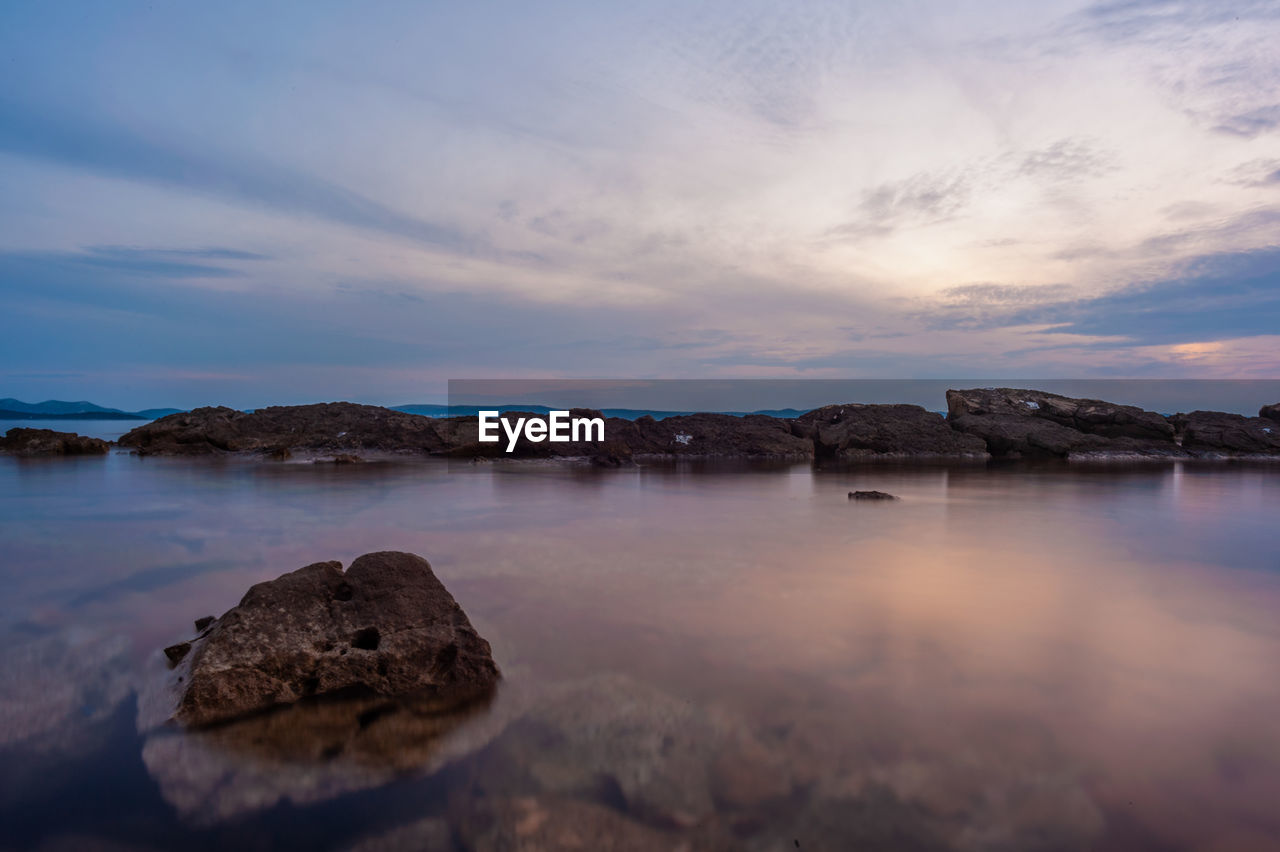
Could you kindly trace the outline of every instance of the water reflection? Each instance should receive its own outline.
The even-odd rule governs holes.
[[[148,653],[187,634],[192,617],[227,610],[252,583],[311,562],[389,548],[424,553],[512,676],[492,707],[432,741],[429,723],[401,765],[357,757],[395,754],[411,733],[360,743],[359,710],[300,738],[265,720],[241,739],[202,742],[155,733],[137,748],[197,847],[209,822],[256,813],[261,830],[286,818],[277,801],[328,803],[311,815],[322,822],[367,812],[368,835],[460,838],[477,849],[502,845],[521,824],[542,844],[566,841],[560,829],[700,848],[847,848],[849,841],[891,848],[1011,849],[1274,848],[1280,841],[1280,733],[1273,721],[1280,710],[1280,562],[1272,533],[1280,499],[1276,467],[1144,466],[1131,469],[932,467],[813,469],[805,465],[673,465],[610,471],[544,465],[272,465],[111,457],[94,467],[0,464],[0,529],[8,554],[0,628],[8,638],[87,631],[134,647],[133,671],[110,682],[141,681]],[[402,810],[426,781],[396,780],[404,769],[448,786],[446,801]],[[889,491],[904,498],[893,505],[850,504],[852,489]],[[22,790],[5,787],[0,812],[22,807]],[[133,825],[163,820],[140,801]],[[199,762],[221,786],[192,782]],[[66,682],[85,681],[83,668],[65,667]]]

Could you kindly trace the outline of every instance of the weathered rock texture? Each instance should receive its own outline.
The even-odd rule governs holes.
[[[198,726],[223,722],[309,697],[326,695],[423,696],[446,702],[473,699],[489,692],[500,676],[486,641],[477,634],[463,611],[422,558],[409,553],[379,552],[358,557],[344,573],[339,562],[320,562],[252,587],[240,602],[197,637],[175,671],[182,684],[174,717],[182,723]]]
[[[948,390],[948,421],[953,429],[981,438],[994,456],[1086,457],[1104,455],[1115,456],[1178,457],[1187,455],[1177,445],[1173,426],[1160,414],[1135,407],[1088,399],[1075,399],[1040,391],[1004,388]]]
[[[336,402],[297,406],[277,406],[246,413],[225,407],[207,407],[168,416],[136,428],[119,438],[120,445],[133,448],[140,454],[178,454],[191,455],[249,451],[283,455],[293,447],[332,452],[367,450],[442,452],[454,443],[448,435],[455,427],[449,422],[374,406]]]
[[[533,442],[521,439],[510,453],[505,432],[497,442],[480,442],[477,417],[435,418],[346,402],[269,408],[250,413],[224,408],[204,408],[169,416],[134,429],[119,440],[139,454],[193,454],[252,453],[283,461],[300,452],[338,463],[358,462],[360,454],[407,453],[469,459],[530,459],[585,458],[600,466],[620,466],[636,460],[675,458],[823,459],[858,462],[1039,457],[1078,459],[1169,459],[1277,454],[1268,437],[1280,405],[1263,407],[1261,419],[1205,411],[1169,418],[1137,407],[1089,399],[1075,399],[1031,389],[988,388],[947,391],[948,417],[911,405],[848,404],[824,406],[789,420],[765,415],[696,414],[631,420],[604,417],[598,410],[572,409],[569,416],[604,419],[605,441]],[[504,419],[546,419],[544,414],[510,411],[503,414]]]
[[[102,455],[108,453],[110,445],[106,441],[73,433],[55,431],[46,429],[20,428],[10,429],[0,441],[0,451],[22,456],[83,455]]]
[[[1194,411],[1188,414],[1178,414],[1170,418],[1181,438],[1182,446],[1191,451],[1203,454],[1252,455],[1267,455],[1280,454],[1280,423],[1263,417],[1252,418],[1237,414],[1209,411]]]
[[[794,421],[793,430],[813,441],[816,456],[851,460],[868,460],[878,458],[986,458],[987,444],[979,437],[954,431],[941,415],[913,405],[881,405],[845,404],[826,406],[803,414]]]

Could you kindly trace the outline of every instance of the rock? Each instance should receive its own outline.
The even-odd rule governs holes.
[[[175,664],[181,661],[191,649],[191,642],[182,642],[177,644],[169,646],[164,649],[164,653],[166,657],[170,662]]]
[[[568,852],[575,849],[584,852],[650,852],[654,850],[693,850],[692,842],[677,835],[642,824],[602,805],[570,798],[547,796],[518,797],[474,800],[454,818],[454,824],[467,849],[477,852],[504,852],[509,849],[524,852]]]
[[[120,439],[119,444],[134,448],[138,454],[213,454],[227,452],[257,452],[273,458],[288,458],[291,448],[335,452],[362,450],[441,452],[449,447],[444,421],[374,406],[337,402],[310,405],[269,407],[249,413],[223,407],[207,407],[165,417],[133,429]]]
[[[1090,399],[1075,399],[1041,391],[1004,388],[947,390],[948,420],[967,415],[980,416],[1005,415],[1044,419],[1083,433],[1108,438],[1129,438],[1160,441],[1173,441],[1173,428],[1162,415],[1135,407]]]
[[[984,459],[988,455],[985,442],[979,437],[952,430],[941,415],[914,405],[883,405],[845,404],[826,406],[803,414],[793,422],[793,431],[814,441],[816,456],[858,461],[943,458],[965,458]]]
[[[1173,426],[1161,415],[1134,407],[1087,399],[1074,399],[1039,391],[1001,388],[997,389],[947,390],[948,421],[953,429],[982,438],[992,455],[1019,457],[1102,458],[1108,457],[1139,458],[1177,458],[1187,456],[1175,443]]]
[[[110,448],[108,442],[100,439],[46,429],[20,428],[11,428],[0,441],[0,451],[22,456],[83,455],[103,455],[108,453]]]
[[[749,415],[741,416],[701,413],[669,417],[659,421],[647,415],[634,421],[610,419],[606,425],[606,437],[624,442],[636,456],[676,456],[786,458],[812,458],[814,450],[812,440],[793,434],[788,421],[764,415]]]
[[[1280,455],[1280,424],[1273,420],[1261,417],[1252,418],[1236,414],[1211,411],[1194,411],[1188,414],[1179,414],[1171,418],[1180,433],[1183,448],[1198,454],[1265,455]]]
[[[187,725],[201,726],[229,720],[310,697],[339,693],[355,693],[386,697],[420,695],[446,702],[460,702],[489,693],[500,677],[487,642],[477,634],[463,611],[433,573],[426,560],[409,553],[379,552],[358,557],[344,574],[340,562],[320,562],[251,587],[239,604],[214,622],[205,636],[197,637],[175,672],[174,688],[178,693],[174,718]]]
[[[848,493],[848,498],[852,500],[865,501],[894,501],[900,499],[896,496],[885,492],[873,490],[866,490],[864,491],[852,491]]]
[[[1269,405],[1264,405],[1259,412],[1259,417],[1271,420],[1276,422],[1280,422],[1280,403]]]
[[[195,629],[197,633],[203,632],[208,627],[217,619],[213,616],[209,615],[203,617],[197,618],[194,622]]]

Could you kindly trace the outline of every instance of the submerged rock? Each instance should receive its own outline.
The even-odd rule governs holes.
[[[173,672],[173,688],[178,692],[174,719],[194,727],[222,722],[315,696],[354,694],[386,697],[421,696],[447,702],[463,702],[491,691],[500,676],[487,642],[477,634],[463,611],[422,558],[409,553],[383,552],[362,555],[344,572],[339,562],[316,563],[251,588],[241,601],[198,636]]]
[[[18,427],[10,429],[0,441],[0,451],[22,456],[83,455],[102,455],[109,452],[109,443],[103,440],[67,432],[59,432],[47,429],[39,429]]]

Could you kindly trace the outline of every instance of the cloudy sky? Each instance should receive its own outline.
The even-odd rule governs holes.
[[[393,404],[439,398],[449,377],[1280,377],[1280,2],[771,2],[682,2],[572,3],[241,4],[5,3],[0,19],[0,395],[89,399],[127,407],[221,403],[243,406],[342,398]]]

